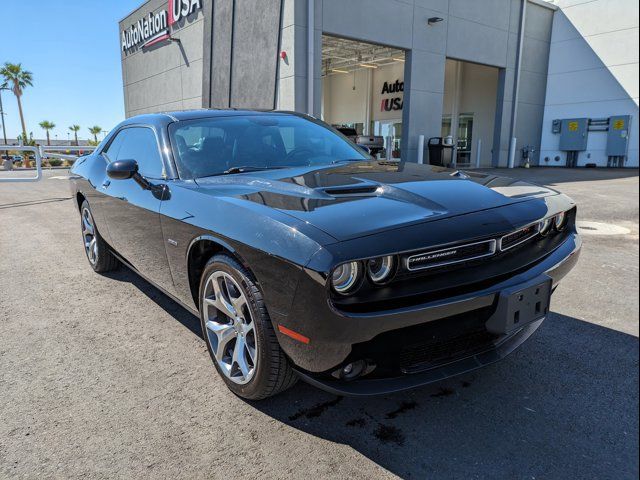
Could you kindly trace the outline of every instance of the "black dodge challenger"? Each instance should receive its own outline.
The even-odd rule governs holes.
[[[505,357],[533,334],[547,316],[551,293],[576,262],[582,245],[575,226],[576,208],[573,200],[551,189],[511,179],[411,163],[376,161],[325,123],[295,112],[201,111],[143,115],[126,120],[111,132],[93,154],[79,159],[72,168],[71,187],[80,213],[83,240],[88,261],[97,273],[126,265],[200,317],[204,339],[219,374],[234,393],[248,399],[260,399],[283,391],[300,378],[328,391],[349,395],[386,393],[426,384],[483,366]]]

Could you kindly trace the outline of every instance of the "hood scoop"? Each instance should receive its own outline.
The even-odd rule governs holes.
[[[364,183],[360,184],[345,185],[334,187],[327,187],[316,190],[335,199],[348,198],[355,200],[359,198],[378,198],[416,205],[432,212],[431,214],[441,214],[446,212],[446,208],[442,205],[418,194],[390,185],[371,183]]]
[[[381,193],[382,188],[377,185],[370,185],[349,185],[337,187],[325,188],[324,187],[323,192],[333,197],[370,196],[375,196]]]

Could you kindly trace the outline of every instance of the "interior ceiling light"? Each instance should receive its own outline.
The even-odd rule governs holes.
[[[342,73],[346,74],[350,72],[346,70],[336,69],[331,69],[332,72],[338,73]]]
[[[405,59],[401,58],[393,58],[391,59],[397,62],[405,62]]]
[[[379,67],[376,65],[366,64],[362,63],[358,65],[365,68],[369,68],[374,69]]]

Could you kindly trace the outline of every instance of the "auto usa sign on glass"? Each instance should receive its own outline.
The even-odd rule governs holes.
[[[126,52],[136,47],[141,46],[145,48],[163,41],[169,39],[171,30],[176,22],[202,9],[201,0],[168,0],[168,9],[155,13],[150,13],[133,24],[128,28],[122,31],[121,38],[122,50]]]

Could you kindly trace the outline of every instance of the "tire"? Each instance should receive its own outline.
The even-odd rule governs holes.
[[[202,331],[211,358],[222,379],[233,393],[247,400],[260,400],[277,394],[293,386],[297,380],[297,376],[279,345],[260,290],[252,274],[235,259],[225,254],[218,254],[211,258],[204,267],[200,282],[199,295],[199,305]],[[230,316],[236,311],[235,318]],[[243,362],[245,369],[240,368]],[[217,294],[215,288],[219,289]]]
[[[86,255],[90,265],[96,273],[103,273],[115,270],[119,268],[120,264],[119,260],[111,253],[108,246],[99,233],[88,203],[85,199],[80,207],[81,219],[81,227],[84,247]]]

